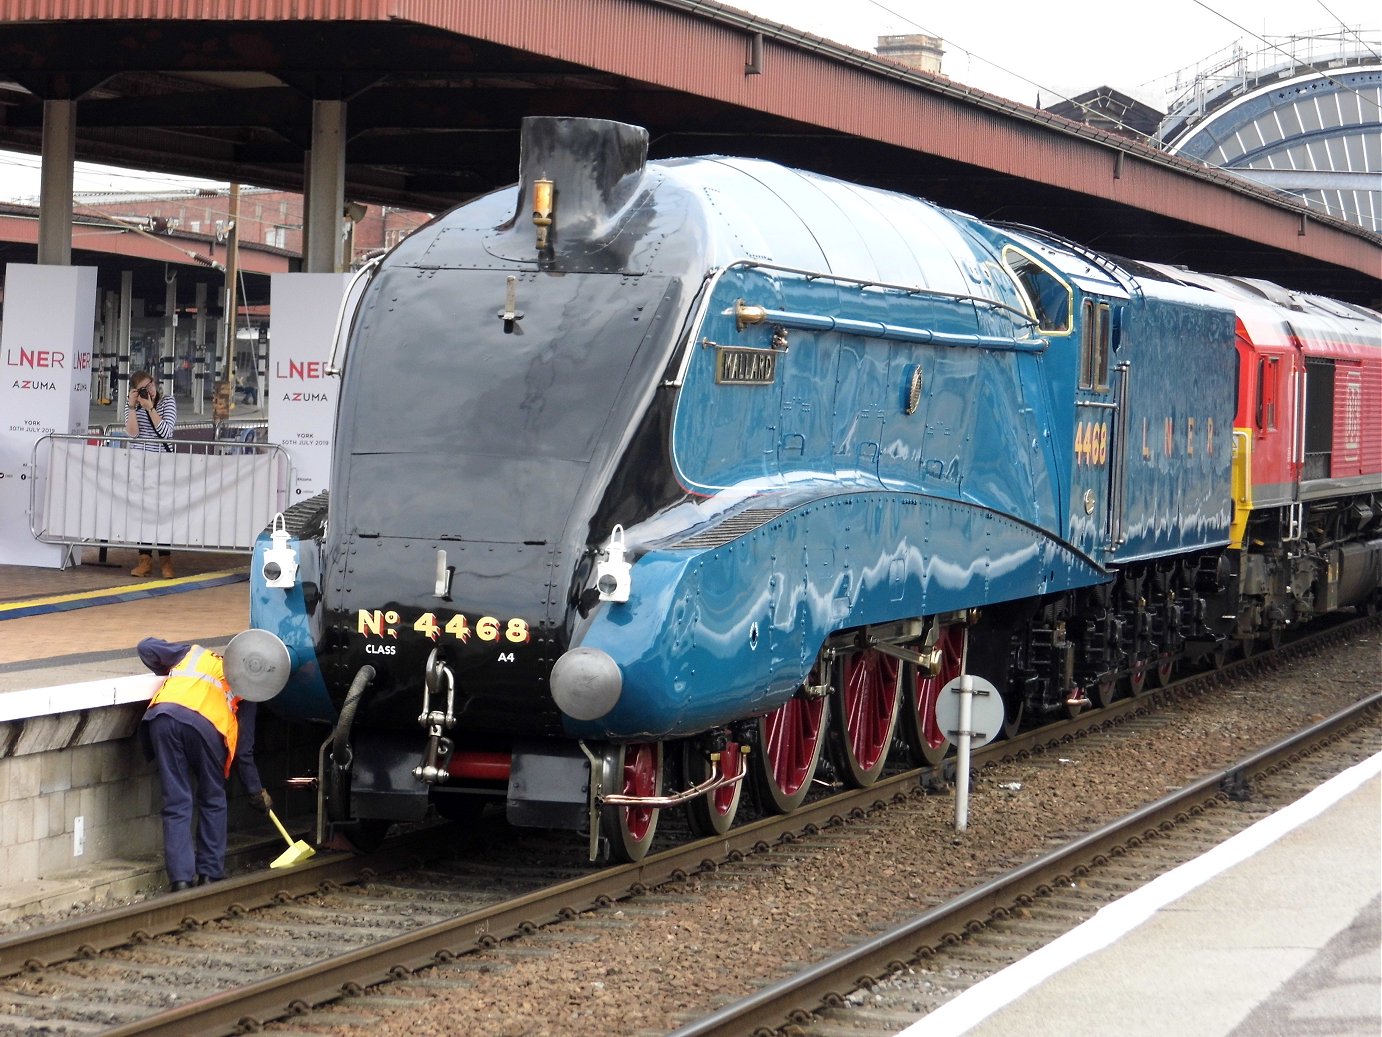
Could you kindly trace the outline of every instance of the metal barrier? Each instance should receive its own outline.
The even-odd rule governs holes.
[[[46,543],[107,546],[155,546],[183,551],[251,552],[257,536],[290,503],[294,472],[287,452],[277,444],[179,439],[168,440],[173,451],[130,448],[134,441],[119,436],[51,435],[40,438],[34,446],[30,498],[30,529],[36,539]]]
[[[224,442],[233,441],[260,443],[267,443],[268,422],[264,419],[251,419],[240,421],[178,421],[176,430],[179,434],[179,441],[187,440]],[[117,439],[128,438],[124,423],[108,423],[103,426],[88,425],[88,431],[95,435]]]

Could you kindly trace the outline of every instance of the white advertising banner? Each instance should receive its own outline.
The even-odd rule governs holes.
[[[2,332],[0,336],[0,357],[4,364],[0,382],[0,563],[63,568],[70,550],[64,545],[39,543],[30,529],[42,526],[42,516],[30,516],[31,498],[37,480],[37,506],[42,508],[44,472],[34,469],[33,454],[36,442],[45,435],[85,434],[88,425],[96,306],[97,272],[95,268],[10,263],[6,267]]]
[[[337,315],[349,284],[350,274],[291,273],[271,275],[272,323],[267,397],[269,418],[268,439],[288,451],[296,475],[293,502],[305,500],[329,488],[332,438],[340,379],[326,376]]]

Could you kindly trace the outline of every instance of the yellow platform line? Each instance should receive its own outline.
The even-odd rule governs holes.
[[[0,612],[11,611],[15,609],[57,604],[101,597],[108,597],[148,590],[179,586],[197,582],[219,579],[237,574],[242,570],[223,570],[170,579],[144,580],[138,583],[110,587],[47,597],[28,598],[10,602],[0,603]]]

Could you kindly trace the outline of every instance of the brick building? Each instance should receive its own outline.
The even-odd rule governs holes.
[[[230,193],[228,189],[196,189],[154,194],[80,194],[77,199],[78,212],[95,212],[128,220],[143,221],[147,229],[156,231],[180,230],[186,233],[212,235],[217,242],[224,242],[230,219]],[[257,242],[301,255],[304,203],[301,194],[258,188],[241,188],[239,200],[239,234],[241,242]],[[430,218],[428,213],[388,206],[348,204],[350,214],[360,213],[360,219],[348,224],[352,236],[350,252],[352,267],[380,250],[389,249]]]

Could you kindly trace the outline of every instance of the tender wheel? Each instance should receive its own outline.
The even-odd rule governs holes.
[[[1148,671],[1148,665],[1146,660],[1139,657],[1133,661],[1128,676],[1128,688],[1131,695],[1135,697],[1143,693],[1147,681]]]
[[[1113,675],[1105,675],[1085,686],[1090,698],[1097,707],[1106,707],[1122,696],[1118,680]]]
[[[1008,691],[1002,691],[1001,695],[1004,706],[1003,733],[1003,738],[1014,738],[1023,730],[1025,718],[1025,700],[1018,695]]]
[[[733,825],[741,799],[743,780],[690,801],[686,805],[687,819],[692,832],[699,837],[724,834]],[[706,751],[693,740],[687,740],[682,743],[682,768],[684,779],[688,786],[699,784],[709,779],[716,767]],[[742,773],[744,765],[739,743],[728,741],[722,751],[722,759],[727,777]]]
[[[762,809],[782,815],[797,810],[807,796],[820,754],[824,727],[828,716],[828,707],[826,698],[807,698],[798,694],[776,710],[758,720],[759,751],[751,755],[752,773]]]
[[[869,787],[877,781],[884,768],[897,720],[901,685],[901,663],[873,648],[841,655],[834,668],[832,700],[837,719],[836,743],[842,777],[848,785],[858,788]]]
[[[926,675],[917,667],[908,664],[904,669],[905,702],[899,721],[913,764],[934,766],[940,762],[949,750],[949,745],[936,720],[935,707],[941,691],[949,681],[960,675],[965,627],[957,624],[946,627],[939,635],[936,646],[942,653],[939,673],[933,676]]]
[[[1211,669],[1218,671],[1224,669],[1230,660],[1230,651],[1228,642],[1221,639],[1207,655],[1206,659]]]
[[[660,741],[624,745],[611,745],[605,750],[603,787],[606,791],[627,795],[660,796],[663,788],[663,746]],[[631,862],[643,859],[652,843],[660,813],[659,808],[634,806],[604,806],[601,811],[601,831],[608,841],[612,861]]]
[[[1151,676],[1154,686],[1163,688],[1169,685],[1174,674],[1175,658],[1171,653],[1163,653],[1157,658],[1155,667],[1151,671]]]

